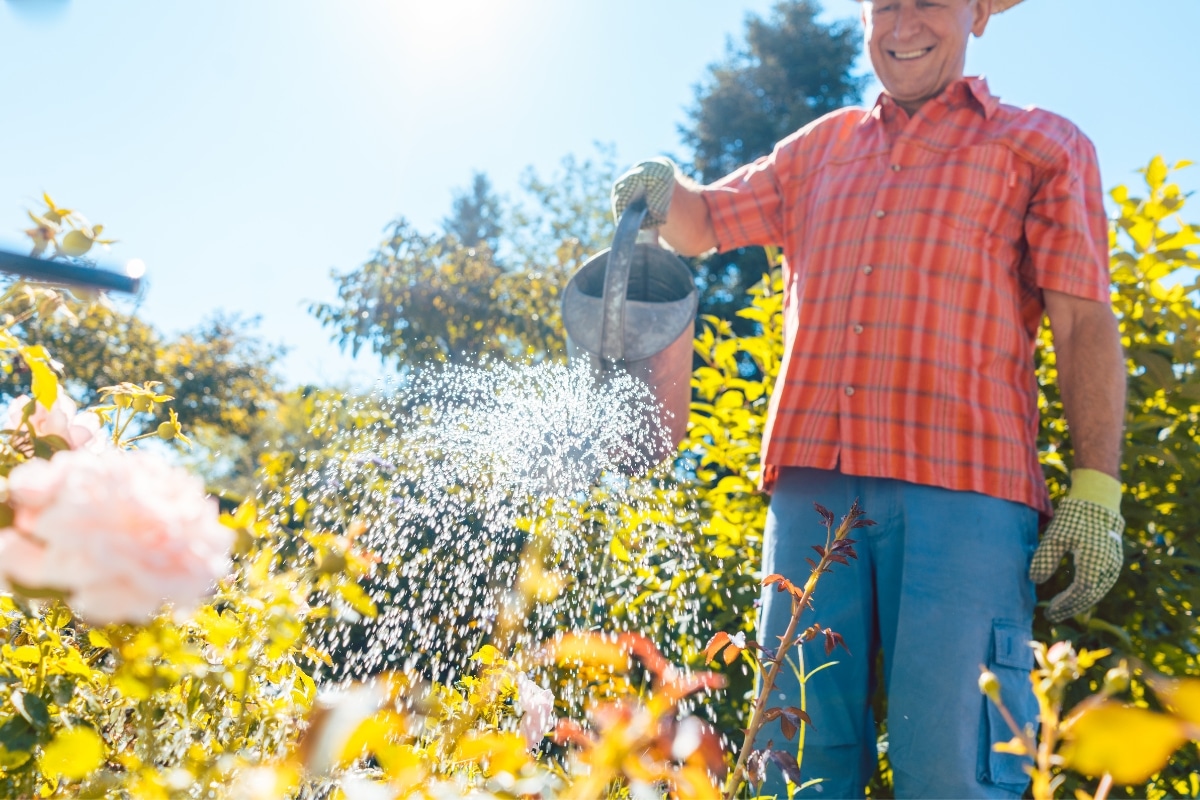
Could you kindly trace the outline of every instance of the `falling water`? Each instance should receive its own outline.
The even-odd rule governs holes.
[[[565,578],[565,591],[530,604],[524,624],[504,643],[512,652],[529,651],[558,630],[635,630],[656,634],[669,658],[680,634],[695,627],[699,601],[692,582],[676,577],[692,574],[697,549],[684,532],[695,512],[673,487],[672,464],[650,465],[640,453],[662,451],[664,430],[647,426],[648,393],[638,381],[620,374],[596,388],[585,367],[492,365],[429,370],[394,392],[376,395],[383,412],[378,423],[346,434],[330,449],[338,455],[295,480],[312,505],[305,522],[312,529],[347,530],[355,520],[367,526],[359,541],[380,559],[366,585],[380,612],[375,619],[332,625],[321,634],[337,657],[325,680],[359,678],[385,670],[410,667],[443,682],[462,673],[472,652],[495,637],[502,608],[521,578],[522,551],[531,539],[542,543],[542,559],[550,571]]]

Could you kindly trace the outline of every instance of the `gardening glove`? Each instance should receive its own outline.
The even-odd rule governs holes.
[[[1070,586],[1051,600],[1045,616],[1052,622],[1056,623],[1091,608],[1109,591],[1118,578],[1123,560],[1121,535],[1125,524],[1120,512],[1121,483],[1109,475],[1095,470],[1078,469],[1071,472],[1072,485],[1067,497],[1059,503],[1054,518],[1045,531],[1029,570],[1029,578],[1036,583],[1043,583],[1058,570],[1063,556],[1070,550],[1073,556],[1075,576]]]
[[[627,207],[637,199],[645,198],[648,212],[640,228],[644,229],[660,227],[665,224],[675,184],[676,167],[669,158],[661,157],[641,162],[619,177],[612,187],[611,200],[614,219],[619,220]]]

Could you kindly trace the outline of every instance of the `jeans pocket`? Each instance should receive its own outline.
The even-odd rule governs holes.
[[[1032,688],[1031,675],[1033,667],[1032,638],[1031,629],[1018,623],[1004,620],[993,620],[992,651],[989,658],[989,668],[996,676],[1001,686],[1001,698],[1017,724],[1022,727],[1033,726],[1036,730],[1037,704]],[[985,708],[981,728],[978,771],[979,782],[990,784],[1017,794],[1023,793],[1030,780],[1026,768],[1033,763],[1029,757],[996,752],[993,745],[1010,741],[1015,735],[993,702],[984,697]]]

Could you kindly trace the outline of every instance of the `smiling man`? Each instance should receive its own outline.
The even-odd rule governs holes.
[[[772,493],[761,569],[799,581],[807,575],[806,555],[825,537],[811,504],[847,511],[856,496],[878,525],[864,530],[857,563],[823,578],[810,619],[841,633],[851,651],[806,683],[810,728],[802,761],[803,777],[824,779],[805,794],[860,798],[876,764],[876,742],[870,699],[878,685],[888,694],[888,753],[897,797],[1019,797],[1028,783],[1021,758],[992,750],[1012,734],[977,690],[980,665],[998,675],[1007,704],[1022,725],[1034,722],[1036,708],[1029,684],[1034,588],[1072,555],[1073,583],[1044,610],[1055,623],[1086,611],[1113,586],[1122,563],[1119,468],[1125,373],[1116,320],[1109,304],[1108,238],[1094,146],[1071,122],[1046,111],[1001,104],[981,77],[963,77],[968,41],[985,33],[991,15],[1017,5],[1020,0],[880,0],[861,4],[866,46],[884,91],[873,107],[836,111],[785,138],[770,154],[707,187],[687,181],[665,158],[641,163],[620,178],[613,189],[614,213],[643,195],[664,240],[683,254],[774,244],[784,248],[785,352],[769,412],[762,453],[764,487]],[[1037,330],[1047,314],[1054,334],[1059,384],[1074,447],[1071,490],[1052,510],[1036,450],[1038,403],[1033,359]],[[788,597],[764,593],[757,639],[769,645],[786,629]],[[799,685],[790,677],[774,698],[780,706],[798,704]],[[808,670],[824,662],[825,655],[813,642],[804,651]],[[773,778],[766,793],[783,794],[782,779]],[[1038,523],[1054,517],[1039,539]]]

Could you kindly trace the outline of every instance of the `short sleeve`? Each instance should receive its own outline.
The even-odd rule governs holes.
[[[707,205],[720,251],[755,245],[765,246],[781,244],[783,239],[783,209],[784,203],[779,176],[780,147],[772,153],[736,170],[729,175],[703,188],[702,196]]]
[[[1077,132],[1050,164],[1042,168],[1025,218],[1025,232],[1036,285],[1041,288],[1108,303],[1110,288],[1108,220],[1105,213],[1096,153],[1093,145],[1083,134]]]

